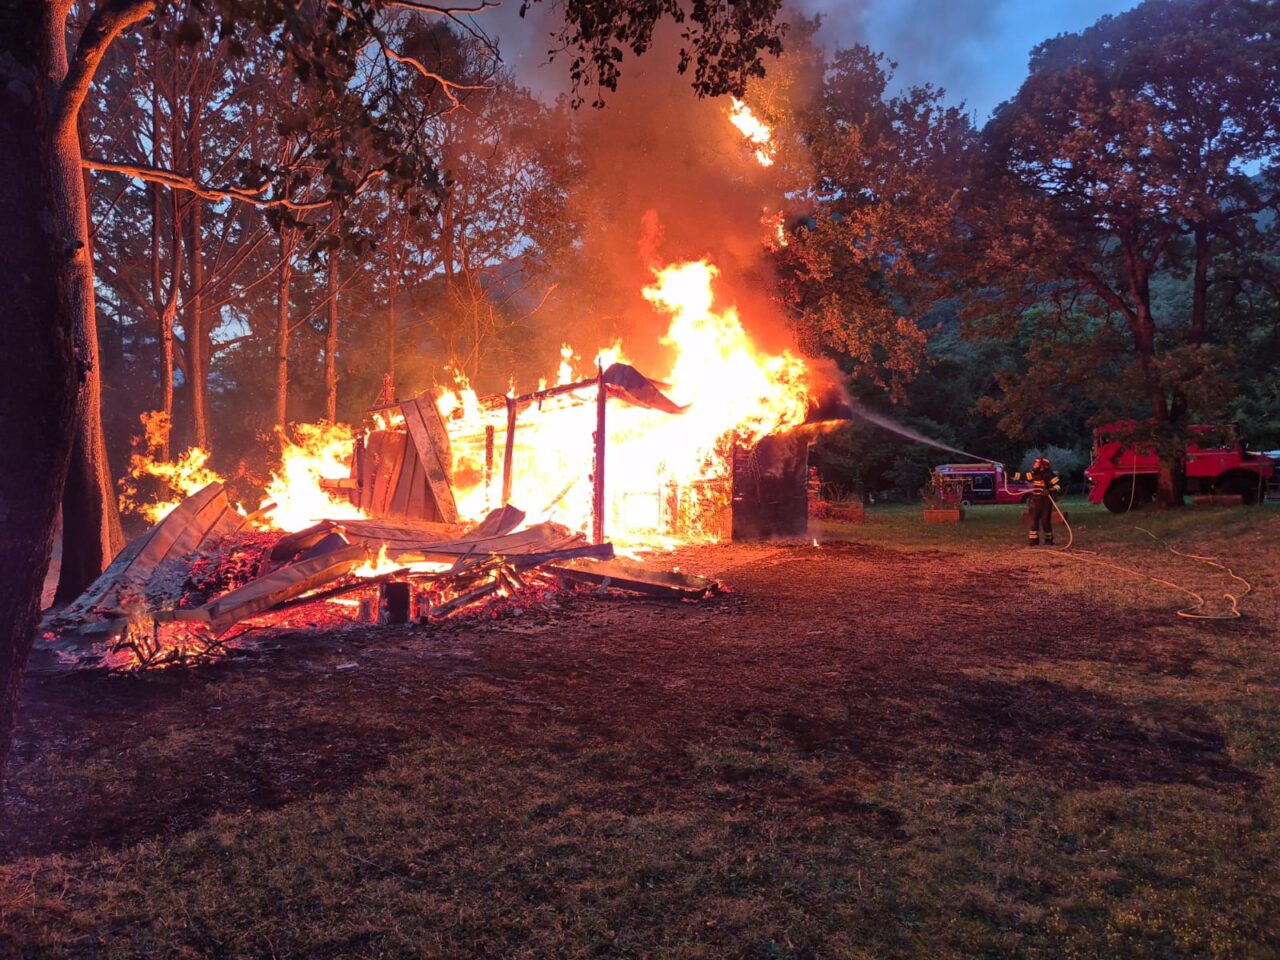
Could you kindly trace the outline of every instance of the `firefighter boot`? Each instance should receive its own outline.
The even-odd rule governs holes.
[[[1045,533],[1044,540],[1045,545],[1052,546],[1054,545],[1054,536],[1052,532]]]
[[[1039,539],[1038,532],[1033,530],[1028,532],[1028,546],[1034,547],[1039,545]]]

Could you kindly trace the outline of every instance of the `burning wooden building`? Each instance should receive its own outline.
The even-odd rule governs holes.
[[[355,447],[351,477],[325,484],[332,490],[345,490],[353,503],[370,516],[442,522],[478,517],[507,504],[517,504],[534,516],[589,533],[593,542],[611,541],[631,545],[804,535],[807,524],[808,425],[843,415],[838,399],[809,404],[802,423],[748,442],[732,431],[695,446],[688,444],[682,419],[693,412],[663,393],[668,384],[650,379],[628,364],[615,362],[592,377],[517,395],[427,394],[370,410],[375,428]]]
[[[434,521],[474,521],[509,503],[536,518],[630,547],[804,534],[807,524],[808,426],[848,415],[838,391],[816,376],[810,362],[787,349],[775,354],[759,349],[732,306],[714,310],[712,286],[718,270],[707,261],[690,261],[658,270],[643,296],[671,321],[662,343],[673,351],[670,372],[661,380],[649,378],[623,359],[618,345],[597,355],[593,376],[574,376],[572,351],[565,347],[557,383],[524,393],[479,396],[465,384],[370,410],[371,431],[357,443],[350,476],[327,484],[331,490],[344,489],[351,502],[367,515]]]

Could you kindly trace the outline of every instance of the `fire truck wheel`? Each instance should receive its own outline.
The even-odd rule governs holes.
[[[1103,504],[1109,512],[1119,514],[1141,507],[1143,498],[1143,491],[1141,487],[1135,492],[1132,479],[1126,477],[1114,479],[1103,494]]]
[[[972,504],[970,500],[966,498],[961,500],[960,505],[965,508],[968,508],[972,506]]]
[[[1254,475],[1238,473],[1227,473],[1215,480],[1214,488],[1217,493],[1227,495],[1240,495],[1242,505],[1254,505],[1258,500],[1258,480]]]

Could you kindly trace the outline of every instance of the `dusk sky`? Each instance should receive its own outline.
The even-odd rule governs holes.
[[[822,41],[833,48],[864,42],[899,63],[898,79],[906,84],[930,82],[946,88],[950,102],[965,100],[980,125],[998,103],[1012,95],[1025,77],[1029,53],[1037,43],[1052,36],[1085,28],[1104,15],[1118,13],[1136,6],[1136,0],[852,0],[796,0],[804,12],[823,16]],[[519,20],[517,0],[508,0],[497,10],[485,14],[483,27],[499,37],[505,58],[513,65],[522,81],[549,98],[565,87],[567,63],[546,64],[545,51],[548,45],[534,17],[550,9],[550,3],[533,8],[529,20]]]
[[[807,11],[821,13],[826,23],[825,40],[838,46],[859,39],[899,63],[898,78],[908,84],[930,82],[946,88],[950,101],[964,100],[982,123],[997,104],[1011,96],[1026,76],[1029,52],[1038,42],[1065,32],[1076,32],[1094,23],[1100,16],[1122,12],[1136,6],[1136,0],[867,0],[858,3],[845,0],[803,0]]]

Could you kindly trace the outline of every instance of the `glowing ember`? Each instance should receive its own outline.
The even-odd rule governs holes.
[[[174,461],[160,460],[159,454],[170,427],[168,417],[161,411],[142,412],[140,419],[144,429],[144,436],[134,443],[143,447],[132,454],[128,473],[121,483],[120,508],[123,512],[139,514],[152,524],[159,522],[184,499],[211,483],[220,482],[224,479],[207,465],[209,453],[198,446],[189,448]],[[158,480],[170,495],[156,502],[141,502],[142,494],[139,484],[145,484],[148,478]]]
[[[351,575],[363,579],[372,578],[399,571],[403,571],[408,574],[439,573],[450,569],[452,564],[436,561],[415,560],[399,557],[389,558],[386,544],[382,544],[376,558],[363,564],[352,570]]]
[[[269,522],[278,529],[291,532],[303,529],[322,519],[362,519],[367,516],[342,495],[329,492],[321,484],[321,480],[337,480],[349,477],[354,434],[350,426],[343,424],[293,424],[294,439],[281,435],[281,465],[268,482],[264,503],[275,503],[275,509],[269,514]]]
[[[730,121],[755,148],[755,157],[762,166],[772,166],[775,161],[775,148],[771,129],[757,118],[744,102],[735,97],[732,101],[732,106],[727,115]]]
[[[655,282],[642,292],[655,309],[671,318],[661,342],[671,350],[672,362],[663,380],[668,397],[686,408],[678,415],[622,403],[609,404],[606,420],[606,533],[619,548],[667,547],[677,540],[715,540],[726,534],[733,444],[749,448],[769,434],[802,424],[809,410],[806,361],[794,353],[770,354],[757,350],[733,306],[715,310],[714,284],[719,271],[707,261],[691,261],[655,270]],[[511,501],[529,513],[531,520],[552,520],[585,532],[591,520],[592,434],[595,428],[595,383],[582,388],[522,406],[514,436]],[[466,385],[441,394],[437,403],[450,435],[455,495],[463,518],[476,520],[501,503],[507,408],[505,399],[480,400]],[[603,368],[624,360],[620,343],[596,354]],[[597,370],[587,368],[570,383],[592,379]]]

